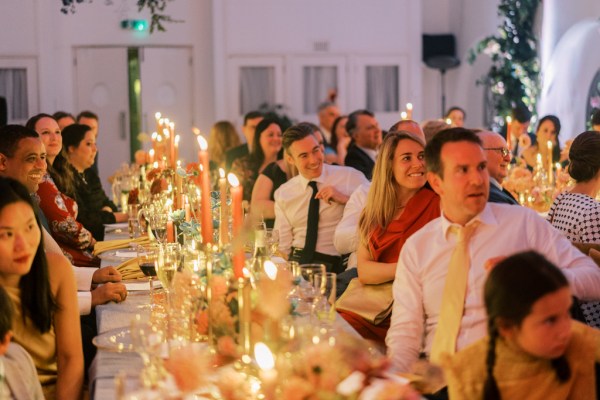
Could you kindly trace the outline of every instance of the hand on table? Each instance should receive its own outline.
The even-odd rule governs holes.
[[[103,304],[113,301],[119,303],[125,300],[127,296],[127,290],[124,284],[118,283],[111,283],[109,282],[98,287],[91,291],[92,301],[92,307]]]
[[[111,282],[120,282],[122,279],[120,272],[116,268],[112,266],[101,268],[95,271],[92,277],[92,283],[97,284]]]

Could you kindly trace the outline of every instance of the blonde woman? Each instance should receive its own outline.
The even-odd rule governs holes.
[[[373,172],[373,179],[367,198],[367,202],[359,220],[359,245],[357,251],[357,265],[358,278],[362,284],[378,284],[393,281],[400,251],[407,238],[427,223],[440,216],[440,199],[426,183],[424,156],[424,144],[422,139],[406,131],[389,132],[381,146]],[[389,316],[377,326],[350,312],[341,310],[340,313],[363,337],[383,344],[390,320]]]

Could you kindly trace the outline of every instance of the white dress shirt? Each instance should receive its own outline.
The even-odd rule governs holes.
[[[366,205],[368,192],[372,182],[366,182],[354,190],[344,209],[342,219],[335,229],[334,240],[334,245],[337,251],[341,254],[346,254],[351,253],[348,262],[348,268],[355,268],[357,265],[356,251],[358,247],[359,240],[358,227],[359,220],[361,213]]]
[[[305,243],[309,202],[313,192],[308,185],[309,181],[301,175],[297,175],[277,189],[274,195],[275,201],[275,229],[279,230],[280,239],[279,250],[285,254],[289,254],[291,247],[303,248]],[[318,238],[316,248],[317,252],[330,255],[340,255],[333,243],[334,231],[342,216],[344,209],[344,205],[334,202],[320,201]],[[361,172],[353,168],[323,164],[323,169],[321,175],[313,180],[317,182],[317,187],[321,189],[326,186],[333,186],[337,191],[349,197],[355,188],[368,181]]]
[[[464,313],[457,341],[457,351],[485,336],[487,332],[487,320],[483,298],[483,289],[487,274],[483,266],[488,259],[529,250],[537,251],[561,268],[570,283],[573,293],[582,300],[600,299],[600,270],[593,261],[578,250],[558,231],[534,211],[524,207],[515,207],[507,204],[487,203],[485,210],[472,220],[480,220],[480,225],[468,244],[471,261],[468,279]],[[408,239],[400,254],[393,286],[394,301],[391,325],[386,338],[386,342],[393,367],[398,371],[408,372],[422,350],[429,354],[438,321],[448,264],[456,242],[455,235],[448,234],[451,223],[443,216],[430,222]]]
[[[79,267],[73,266],[73,269],[77,285],[77,291],[78,303],[80,315],[88,315],[91,311],[91,305],[92,301],[91,296],[91,291],[92,277],[97,268]],[[42,226],[42,230],[44,235],[44,247],[46,252],[57,254],[64,256],[60,247],[51,235]]]

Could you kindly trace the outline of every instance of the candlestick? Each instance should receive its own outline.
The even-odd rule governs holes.
[[[198,155],[201,173],[201,210],[202,236],[205,244],[212,243],[213,241],[213,236],[212,213],[210,201],[210,192],[209,163],[207,150],[208,144],[205,138],[199,135],[197,139],[200,148]]]
[[[176,198],[176,204],[174,208],[179,209],[183,207],[183,179],[181,175],[176,171],[181,168],[181,161],[177,159],[175,170],[175,181],[177,189]]]
[[[170,243],[174,243],[175,241],[175,230],[174,223],[172,220],[168,220],[167,223],[167,242]]]
[[[179,149],[180,135],[175,135],[174,141],[173,158],[175,163],[179,164]]]
[[[232,222],[232,237],[238,237],[242,230],[243,218],[242,202],[243,198],[243,189],[240,185],[238,178],[230,172],[227,177],[230,185],[231,204]],[[243,269],[245,261],[245,256],[243,246],[239,246],[234,251],[233,261],[234,265],[234,275],[239,278],[243,275]]]
[[[229,215],[227,201],[227,182],[225,176],[225,171],[221,168],[219,168],[219,173],[220,177],[219,179],[220,201],[220,228],[219,234],[221,245],[226,245],[229,241]]]
[[[239,326],[240,324],[238,342],[242,348],[243,354],[250,355],[251,345],[251,336],[250,332],[251,324],[251,283],[249,277],[240,277],[238,280],[238,296],[239,318]]]
[[[510,152],[512,150],[512,146],[511,127],[512,120],[511,116],[507,116],[506,119],[506,135],[507,147]]]

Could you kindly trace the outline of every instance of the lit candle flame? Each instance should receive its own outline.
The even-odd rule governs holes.
[[[170,135],[170,133],[168,129],[166,128],[163,129],[163,134],[165,137],[169,137]]]
[[[162,142],[162,136],[157,135],[156,139],[158,143],[159,142]]]
[[[176,162],[177,165],[177,168],[181,168],[181,160],[177,160],[177,164]]]
[[[169,125],[172,131],[173,129],[174,131],[174,126],[175,126],[174,122],[170,122]]]
[[[225,172],[223,168],[219,168],[219,174],[220,178],[225,178]]]
[[[180,141],[180,135],[176,135],[174,139],[175,145],[176,146],[178,146]]]
[[[238,187],[240,183],[239,180],[235,174],[231,173],[230,172],[227,176],[228,181],[231,186],[234,187]]]
[[[199,128],[195,127],[192,127],[192,130],[193,134],[197,136],[197,135],[201,135],[199,134],[201,133]]]
[[[552,150],[553,146],[552,141],[548,140],[547,142],[547,146],[548,150]]]
[[[412,111],[413,107],[412,102],[411,104],[410,102],[406,104],[406,109],[410,111]]]
[[[447,125],[452,125],[452,120],[450,118],[446,118],[446,119],[445,121]]]
[[[155,150],[154,149],[150,149],[149,152],[150,157],[151,157],[153,158],[155,154]]]
[[[407,113],[404,111],[402,111],[400,115],[401,115],[401,119],[404,120],[408,119],[407,118]]]
[[[511,116],[507,116],[506,119],[506,124],[509,125],[512,123],[512,118]]]
[[[254,347],[254,353],[256,361],[260,369],[264,371],[273,369],[275,365],[275,360],[273,355],[271,351],[267,345],[261,342],[257,342]]]
[[[158,124],[162,126],[165,120],[164,118],[160,118],[158,122],[160,123]]]
[[[200,148],[202,151],[206,151],[208,147],[208,144],[206,140],[203,136],[200,135],[196,137]]]
[[[242,271],[244,277],[249,278],[251,275],[249,270],[245,267],[244,267]]]
[[[160,120],[161,116],[161,113],[160,112],[156,112],[155,114],[155,118],[156,120]]]
[[[264,262],[264,270],[266,274],[271,280],[275,280],[277,276],[277,267],[272,261],[268,260]]]
[[[158,161],[155,161],[153,164],[153,168],[158,168]]]
[[[151,136],[153,140],[156,140],[158,135],[158,134],[157,132],[153,132]]]

